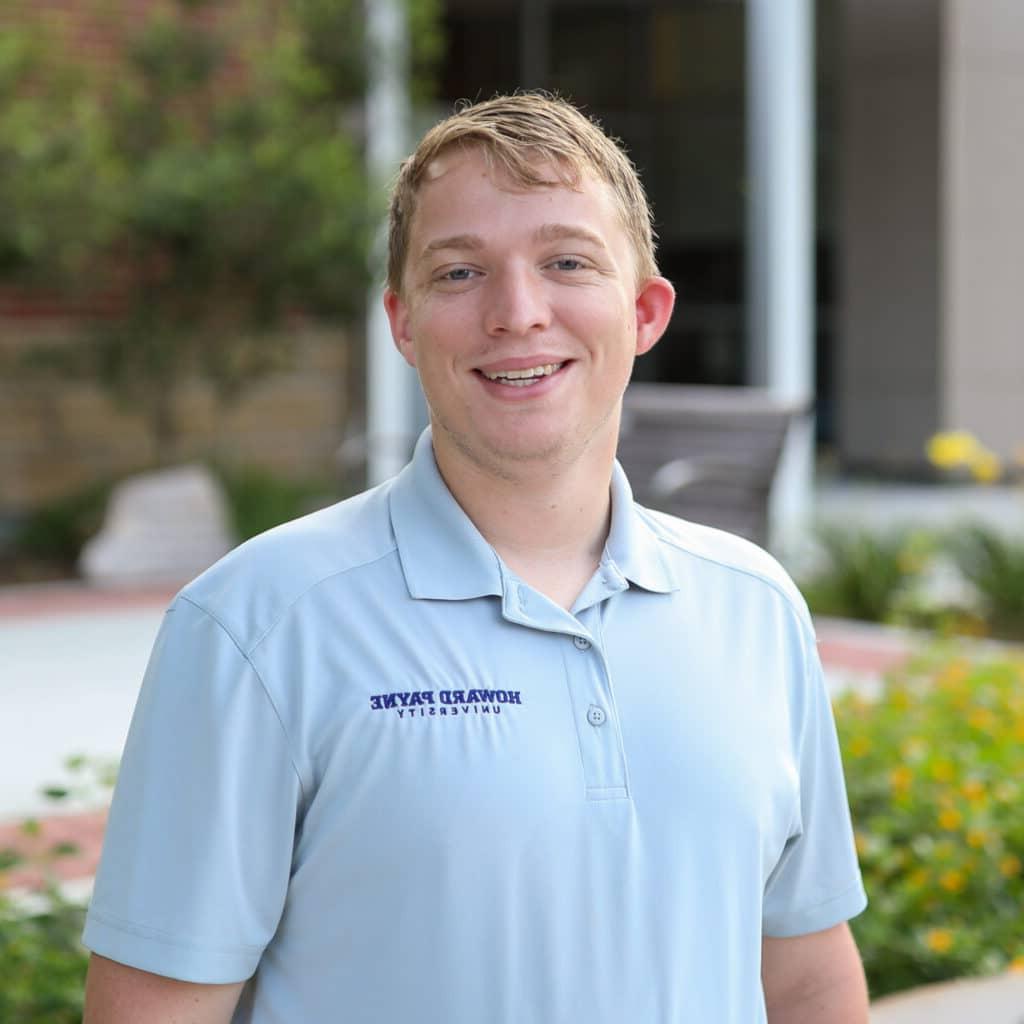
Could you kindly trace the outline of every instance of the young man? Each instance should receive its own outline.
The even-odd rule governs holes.
[[[387,309],[398,350],[419,371],[432,421],[410,465],[391,483],[246,543],[176,597],[157,641],[129,738],[84,941],[93,949],[85,1022],[357,1022],[361,1024],[865,1024],[864,976],[845,921],[864,907],[833,727],[805,605],[774,561],[744,541],[636,507],[615,456],[621,400],[635,358],[657,343],[672,313],[673,287],[656,273],[648,206],[629,159],[594,124],[560,100],[521,94],[468,107],[433,129],[403,168],[393,197]]]

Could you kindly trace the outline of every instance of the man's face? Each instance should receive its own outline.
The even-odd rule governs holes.
[[[611,455],[617,440],[620,403],[635,357],[657,342],[671,314],[672,287],[661,278],[637,285],[633,252],[607,186],[587,175],[576,190],[560,186],[520,189],[491,169],[480,151],[458,149],[440,156],[420,192],[411,227],[402,298],[390,291],[384,298],[398,350],[418,371],[431,413],[434,445],[439,457],[466,458],[486,472],[514,478],[528,464],[568,465],[595,446]]]

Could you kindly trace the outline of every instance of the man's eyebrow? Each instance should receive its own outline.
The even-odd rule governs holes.
[[[426,246],[421,254],[420,259],[424,259],[439,251],[446,250],[479,250],[483,248],[485,243],[479,235],[463,234],[436,239],[432,241]]]
[[[600,236],[592,231],[580,225],[551,223],[540,226],[534,234],[538,241],[547,242],[576,239],[581,240],[602,249],[607,249],[606,243]]]

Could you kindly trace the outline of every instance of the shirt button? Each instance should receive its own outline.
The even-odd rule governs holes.
[[[591,642],[584,637],[580,636],[573,636],[573,642],[576,648],[581,651],[587,651],[591,646]]]
[[[602,725],[606,720],[606,714],[603,709],[592,704],[587,711],[587,721],[593,726],[597,727]]]

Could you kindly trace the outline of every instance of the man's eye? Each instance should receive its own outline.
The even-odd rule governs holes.
[[[474,273],[470,268],[461,267],[450,270],[441,275],[441,280],[452,281],[465,281],[470,279]]]
[[[560,271],[572,271],[584,268],[585,264],[582,260],[572,257],[564,257],[554,261],[549,265],[553,268]]]

